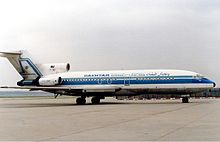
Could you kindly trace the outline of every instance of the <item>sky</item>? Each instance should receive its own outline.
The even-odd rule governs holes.
[[[179,69],[188,70],[200,73],[220,84],[220,15],[220,0],[36,0],[0,0],[0,51],[28,50],[40,63],[70,63],[72,71],[108,70],[145,69]],[[1,70],[0,81],[0,85],[15,85],[21,78],[9,62],[5,58],[0,58],[0,66]]]

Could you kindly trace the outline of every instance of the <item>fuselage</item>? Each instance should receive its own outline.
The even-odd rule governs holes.
[[[194,93],[206,90],[214,87],[215,83],[200,74],[194,72],[182,70],[121,70],[117,71],[101,71],[79,72],[71,72],[55,74],[46,76],[46,78],[54,78],[61,77],[62,79],[60,86],[61,87],[65,86],[74,87],[74,89],[79,89],[90,90],[87,92],[94,92],[100,90],[108,88],[111,90],[111,88],[120,88],[119,94],[124,90],[128,90],[129,92],[138,93],[179,93],[183,94]]]

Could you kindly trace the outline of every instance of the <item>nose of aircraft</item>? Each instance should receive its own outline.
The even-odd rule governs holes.
[[[214,81],[213,86],[214,87],[216,87],[216,83]]]
[[[205,78],[204,81],[204,82],[208,83],[213,84],[213,87],[216,87],[216,83],[213,81],[209,79]]]

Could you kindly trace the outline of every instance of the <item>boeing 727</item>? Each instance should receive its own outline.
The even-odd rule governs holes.
[[[54,93],[56,97],[59,95],[78,96],[76,103],[81,105],[86,103],[86,97],[92,97],[91,101],[93,105],[94,104],[100,104],[100,99],[104,99],[105,97],[124,96],[133,96],[143,94],[179,94],[182,99],[182,103],[188,103],[190,94],[202,92],[215,87],[216,84],[202,75],[194,72],[182,70],[129,70],[107,71],[74,72],[70,72],[70,63],[64,63],[44,64],[38,63],[32,59],[26,51],[18,51],[16,52],[0,52],[0,57],[6,57],[9,61],[14,67],[23,79],[17,82],[17,87],[11,87],[5,86],[0,88],[30,89],[28,90],[32,91],[37,90],[41,90],[47,92]]]

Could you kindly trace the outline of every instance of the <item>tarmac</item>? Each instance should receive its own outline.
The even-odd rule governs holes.
[[[182,104],[180,100],[131,100],[127,101],[121,100],[116,100],[112,98],[103,99],[100,105],[92,105],[89,100],[87,105],[76,105],[74,99],[70,97],[55,99],[47,97],[27,97],[23,98],[0,98],[0,141],[82,141],[202,141],[220,141],[220,99],[191,99],[189,104]]]

